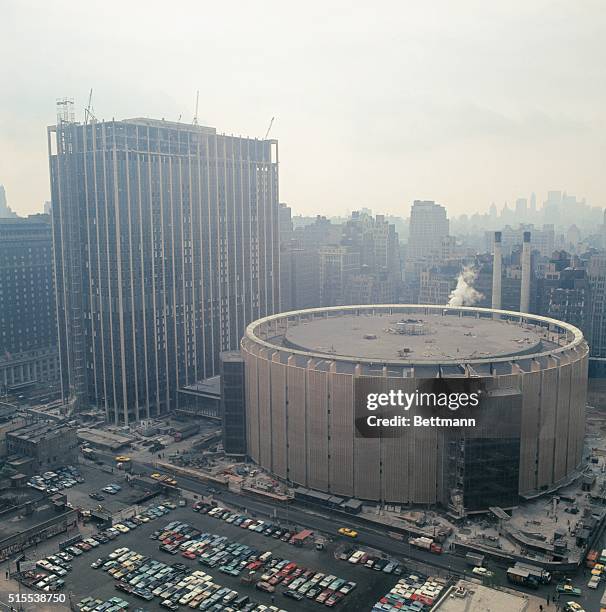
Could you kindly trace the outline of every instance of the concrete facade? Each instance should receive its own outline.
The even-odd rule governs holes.
[[[13,431],[6,434],[7,451],[9,455],[32,459],[31,467],[32,473],[44,472],[63,466],[76,463],[78,459],[78,443],[75,428],[65,425],[56,424],[48,422],[39,422]]]
[[[581,462],[584,436],[588,348],[581,332],[571,325],[543,317],[490,309],[411,305],[378,305],[311,309],[267,317],[249,325],[240,347],[246,364],[246,391],[248,452],[253,460],[279,477],[302,486],[339,495],[386,502],[453,505],[453,482],[447,471],[452,463],[453,441],[440,428],[410,428],[399,438],[366,439],[356,436],[354,420],[354,388],[356,377],[371,377],[388,389],[396,387],[414,391],[420,378],[469,377],[482,380],[490,394],[489,408],[497,419],[504,414],[503,427],[483,427],[461,441],[515,440],[518,478],[516,495],[529,495],[558,486],[572,475]],[[416,316],[449,318],[447,324],[473,330],[475,319],[479,330],[494,324],[511,329],[512,337],[504,337],[504,346],[492,356],[473,357],[468,351],[459,359],[446,357],[398,359],[390,355],[354,356],[340,354],[338,318],[359,317],[362,334],[365,321],[387,315],[404,319]],[[336,322],[334,343],[328,333],[323,344],[327,349],[306,350],[287,345],[288,329],[329,320]],[[533,343],[513,352],[507,350],[509,341],[516,341],[521,330],[531,335]],[[518,429],[505,426],[508,415],[516,415]],[[483,339],[477,338],[479,350]]]
[[[278,141],[219,135],[215,128],[143,118],[120,121],[78,123],[63,121],[48,128],[61,385],[62,398],[79,410],[95,406],[105,411],[108,422],[127,424],[164,415],[179,407],[179,390],[219,372],[219,352],[236,349],[247,323],[279,310],[279,268]]]
[[[59,378],[59,361],[55,309],[55,297],[52,258],[52,238],[50,217],[46,215],[31,215],[27,218],[16,218],[2,219],[0,199],[0,394],[38,386],[42,397],[52,395]]]

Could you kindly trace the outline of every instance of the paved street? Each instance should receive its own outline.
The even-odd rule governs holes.
[[[399,559],[413,561],[427,566],[431,565],[446,575],[451,574],[460,576],[473,577],[462,557],[448,554],[437,555],[413,548],[406,543],[393,540],[382,531],[357,522],[354,516],[347,519],[349,524],[354,525],[359,534],[357,543],[379,549]],[[231,491],[222,491],[214,496],[219,502],[236,507],[245,507],[251,515],[275,517],[283,523],[312,529],[329,534],[338,539],[336,531],[340,525],[340,518],[335,521],[335,517],[323,514],[317,510],[311,510],[294,505],[278,507],[261,500],[237,494]],[[581,569],[572,577],[574,585],[580,587],[583,594],[577,601],[586,607],[587,612],[597,611],[604,588],[604,583],[596,590],[588,589],[589,571]],[[508,582],[506,576],[506,568],[497,566],[489,562],[488,566],[495,571],[495,583],[532,595],[544,598],[546,609],[555,609],[554,604],[547,607],[547,597],[552,602],[554,597],[557,579],[550,585],[541,587],[537,590],[515,587]],[[209,495],[209,487],[198,481],[179,475],[178,480],[179,486],[199,495]],[[133,470],[145,474],[151,474],[154,470],[152,465],[136,462]],[[599,548],[606,547],[606,536],[602,536]]]
[[[334,549],[352,544],[351,540],[338,535],[336,530],[344,524],[353,525],[359,533],[355,545],[377,549],[399,560],[411,571],[472,577],[463,558],[451,554],[436,555],[411,548],[407,543],[394,540],[380,530],[357,523],[354,516],[346,520],[294,505],[277,507],[262,500],[240,495],[231,491],[222,491],[213,496],[218,503],[263,518],[270,517],[272,521],[285,525],[310,528],[319,533],[324,533],[332,540],[327,551],[321,553],[314,550],[296,549],[286,544],[192,512],[191,507],[179,508],[166,517],[143,526],[131,533],[74,561],[74,571],[69,575],[68,588],[77,599],[86,596],[107,597],[117,595],[110,577],[90,568],[93,557],[102,556],[115,547],[124,545],[160,560],[174,562],[175,558],[158,551],[156,542],[148,538],[150,532],[173,519],[183,520],[200,528],[274,551],[278,555],[290,558],[307,566],[332,573],[358,582],[360,586],[347,604],[366,609],[392,586],[396,576],[384,575],[334,560]],[[93,463],[84,461],[80,468],[86,482],[66,491],[72,504],[88,508],[101,504],[113,513],[128,509],[139,492],[125,484],[123,471],[108,473]],[[598,611],[603,587],[594,592],[586,587],[589,576],[581,570],[574,578],[574,583],[582,588],[584,594],[578,600],[587,612]],[[189,498],[210,495],[209,488],[201,482],[180,476],[177,481]],[[100,503],[91,499],[89,493],[100,490],[111,482],[122,484],[122,490],[115,496],[107,495]],[[538,591],[518,589],[531,595],[543,597],[545,610],[556,609],[554,603],[547,607],[547,597],[552,599],[555,593],[555,583]],[[299,604],[285,600],[280,594],[276,604],[283,605],[287,602],[289,610],[319,609],[317,604],[308,601]],[[59,537],[47,544],[29,552],[28,558],[40,557],[56,550]],[[238,590],[243,588],[238,579],[216,573],[217,581]],[[493,566],[489,561],[488,566],[495,571],[495,583],[511,587],[506,580],[505,568]],[[136,462],[133,467],[136,473],[148,474],[154,471],[154,466]],[[271,603],[271,597],[248,587],[256,600],[262,603]],[[15,586],[5,583],[0,591],[3,595]],[[157,609],[147,604],[145,608],[151,610]],[[107,455],[109,464],[114,457]]]

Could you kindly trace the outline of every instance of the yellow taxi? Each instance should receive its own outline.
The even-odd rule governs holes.
[[[349,537],[353,538],[357,537],[358,533],[358,532],[354,530],[347,527],[343,527],[338,530],[339,535],[340,534]]]
[[[592,569],[590,573],[594,576],[599,576],[604,572],[605,566],[602,564],[596,563]]]

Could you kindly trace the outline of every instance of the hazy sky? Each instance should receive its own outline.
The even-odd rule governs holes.
[[[270,136],[280,139],[280,197],[299,214],[340,214],[360,207],[407,216],[412,199],[434,199],[447,206],[450,214],[483,210],[493,200],[500,204],[536,190],[540,204],[547,189],[566,189],[595,205],[606,206],[606,63],[605,59],[606,13],[602,0],[548,1],[544,0],[396,2],[216,2],[54,1],[0,0],[0,180],[6,187],[10,205],[22,214],[38,211],[49,196],[45,125],[54,123],[56,97],[73,96],[81,119],[91,86],[96,117],[108,119],[141,116],[192,121],[196,89],[200,90],[199,121],[222,132],[263,137],[272,116],[277,117]]]

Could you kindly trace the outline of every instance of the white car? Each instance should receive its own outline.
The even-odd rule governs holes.
[[[93,547],[93,548],[99,546],[99,542],[98,542],[92,538],[88,538],[83,541],[86,543]]]
[[[587,585],[589,588],[593,589],[597,589],[600,583],[600,576],[592,576]]]
[[[485,577],[491,577],[495,574],[491,571],[486,568],[479,566],[480,567],[475,567],[472,569],[472,573]]]

